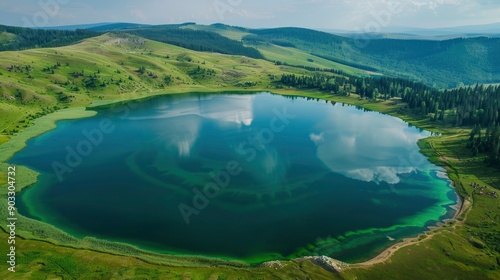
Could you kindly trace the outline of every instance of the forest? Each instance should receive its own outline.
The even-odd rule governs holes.
[[[152,40],[170,44],[197,51],[210,52],[215,52],[224,54],[241,55],[253,58],[258,58],[262,59],[263,55],[256,49],[252,47],[247,47],[241,42],[230,39],[214,32],[200,31],[180,28],[181,25],[167,25],[142,27],[131,29],[130,25],[116,24],[117,28],[115,32],[133,34]],[[106,32],[105,27],[113,29],[115,25],[110,25],[92,30],[85,30],[81,29],[73,30],[58,30],[52,29],[48,30],[6,26],[0,25],[0,51],[14,51],[37,48],[56,47],[70,45],[78,42],[84,39],[99,36]],[[123,26],[127,27],[120,30]]]
[[[243,55],[252,58],[257,58],[262,59],[263,55],[256,49],[252,47],[245,47],[242,42],[232,40],[217,33],[211,32],[187,29],[182,29],[175,26],[154,26],[156,27],[138,29],[126,32],[133,34],[152,40],[175,45],[181,47],[197,51],[210,52],[216,52],[224,54]]]
[[[3,34],[5,38],[0,41],[0,51],[14,51],[37,48],[41,48],[65,46],[73,44],[85,39],[101,35],[100,32],[79,29],[74,31],[62,30],[47,30],[15,27],[0,25],[0,34]]]
[[[312,76],[282,75],[279,83],[283,86],[308,89],[318,89],[334,94],[350,95],[352,91],[361,97],[375,101],[380,99],[385,100],[392,98],[399,98],[407,105],[403,108],[411,113],[428,117],[435,122],[443,122],[454,127],[466,127],[473,128],[471,134],[468,145],[474,155],[483,154],[487,155],[487,160],[490,164],[500,166],[500,86],[486,85],[479,85],[441,90],[430,87],[422,83],[399,78],[383,77],[357,77],[344,74],[333,76],[318,73]]]
[[[437,88],[454,88],[465,84],[484,83],[496,83],[500,81],[500,38],[477,37],[473,38],[458,38],[446,40],[417,40],[352,38],[344,37],[324,32],[299,28],[285,27],[287,28],[260,29],[250,30],[251,34],[243,37],[243,41],[249,45],[273,44],[296,48],[313,55],[329,60],[358,68],[382,73],[391,76],[396,76],[419,81]]]

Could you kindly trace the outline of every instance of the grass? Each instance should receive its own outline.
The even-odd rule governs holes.
[[[80,44],[59,48],[30,50],[15,52],[0,52],[0,111],[3,116],[0,120],[0,132],[11,135],[30,125],[31,117],[38,117],[60,108],[80,106],[87,106],[95,100],[123,100],[162,93],[192,91],[240,90],[257,88],[262,89],[268,88],[273,81],[273,76],[279,76],[283,73],[306,74],[307,71],[290,67],[279,67],[270,62],[242,57],[192,51],[178,47],[152,41],[133,41],[137,38],[110,34],[86,40]],[[93,86],[85,87],[81,84],[90,80],[90,76],[98,76]],[[145,67],[145,74],[137,72],[140,67]],[[171,80],[166,84],[165,76]]]
[[[15,41],[16,37],[17,36],[11,33],[4,32],[0,32],[0,44],[8,44],[14,41]]]
[[[497,279],[500,277],[500,272],[496,269],[490,269],[496,267],[496,261],[483,252],[479,251],[474,247],[463,237],[447,229],[443,229],[429,237],[425,241],[401,248],[393,254],[389,261],[365,267],[361,266],[356,266],[344,272],[343,275],[345,279],[387,279]]]
[[[237,41],[241,41],[244,36],[249,35],[251,34],[241,29],[228,26],[220,27],[215,26],[199,25],[187,25],[180,28],[183,28],[197,30],[213,32],[219,33],[221,35],[226,37]]]
[[[500,219],[500,205],[498,200],[485,195],[472,194],[473,188],[468,184],[477,183],[488,188],[484,192],[489,192],[498,189],[500,181],[499,170],[485,165],[483,157],[472,157],[472,153],[465,146],[470,130],[450,127],[444,124],[431,122],[430,118],[405,114],[401,113],[402,104],[397,100],[392,100],[384,102],[376,102],[356,99],[349,102],[374,110],[390,114],[401,118],[420,128],[440,133],[442,136],[423,139],[419,143],[421,150],[432,162],[445,168],[457,191],[471,206],[458,217],[456,224],[439,229],[421,242],[400,249],[389,259],[381,263],[368,267],[354,267],[343,273],[347,279],[355,276],[359,279],[483,279],[500,279],[499,263]],[[476,239],[485,244],[485,248],[479,248],[472,243]]]
[[[293,89],[272,89],[272,76],[284,73],[308,73],[304,70],[288,67],[279,67],[266,61],[248,59],[243,57],[194,52],[180,48],[150,41],[141,45],[106,34],[74,46],[52,49],[44,49],[0,54],[0,90],[1,125],[6,133],[18,128],[21,132],[3,134],[0,138],[0,186],[6,183],[7,158],[23,147],[26,140],[53,128],[58,119],[87,116],[92,113],[78,108],[53,112],[59,108],[109,104],[109,100],[125,100],[164,94],[197,91],[251,91],[268,90],[281,94],[313,97],[352,104],[399,117],[421,128],[441,133],[440,137],[427,138],[419,143],[422,150],[432,161],[446,168],[457,189],[472,207],[459,216],[455,223],[427,234],[399,249],[390,258],[370,266],[354,265],[338,273],[329,272],[305,260],[282,262],[285,268],[253,267],[235,262],[228,263],[223,261],[155,255],[138,250],[130,246],[90,238],[78,240],[49,225],[19,216],[18,261],[18,274],[10,274],[5,270],[0,271],[1,279],[73,278],[104,279],[114,278],[171,279],[337,279],[399,279],[454,278],[465,279],[500,278],[498,273],[499,208],[498,200],[473,194],[469,183],[476,182],[491,188],[500,185],[498,171],[484,165],[482,157],[474,158],[464,145],[469,131],[430,122],[427,117],[409,115],[402,110],[403,106],[397,99],[384,102],[375,102],[359,99],[354,94],[349,97],[335,96],[314,91],[297,91]],[[72,92],[69,87],[56,80],[72,79],[71,72],[82,71],[93,74],[98,71],[102,79],[126,77],[124,85],[100,87],[88,91]],[[171,74],[175,82],[164,88],[158,88],[158,79],[141,76],[136,70],[145,65],[150,72]],[[18,190],[35,183],[37,174],[23,167],[18,168]],[[32,64],[36,69],[28,73],[6,71],[7,67],[12,64],[21,65]],[[216,72],[215,77],[190,75],[189,72],[199,66]],[[52,75],[40,70],[44,68],[58,62],[62,65]],[[74,96],[70,102],[58,102],[58,91]],[[249,87],[238,85],[242,80],[256,83]],[[7,251],[7,242],[0,242],[0,251]],[[192,62],[176,60],[180,56],[188,56]],[[18,89],[24,93],[19,97],[12,98]],[[6,207],[0,207],[1,216],[5,216]],[[1,188],[2,202],[5,198],[5,188]],[[1,237],[4,241],[7,233],[1,232]]]
[[[291,279],[295,278],[304,279],[310,278],[317,279],[335,279],[337,275],[319,268],[309,261],[297,262],[283,262],[284,268],[279,270],[267,267],[241,268],[226,266],[203,265],[195,266],[176,266],[160,265],[138,259],[134,257],[116,255],[87,250],[77,249],[59,246],[41,241],[17,239],[17,260],[19,264],[16,273],[12,273],[3,268],[0,272],[0,279],[181,279],[201,280],[206,279]],[[7,249],[6,242],[0,242],[0,250],[4,253]],[[0,236],[3,241],[8,235],[4,232],[0,232]]]
[[[273,44],[261,44],[259,45],[250,45],[260,51],[266,59],[273,62],[278,61],[286,63],[290,65],[299,66],[305,66],[326,69],[336,69],[352,75],[367,75],[367,71],[348,66],[325,59],[315,56],[296,48],[283,47]],[[188,25],[181,28],[187,28],[197,30],[209,31],[218,33],[223,36],[227,37],[234,40],[241,41],[244,36],[252,34],[240,29],[227,26],[222,27],[218,26],[194,25]]]

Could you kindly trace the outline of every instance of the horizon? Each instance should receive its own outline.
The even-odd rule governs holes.
[[[287,27],[292,27],[312,29],[336,29],[338,28],[313,28],[305,27],[297,25],[291,25],[254,27],[239,25],[234,25],[216,21],[207,23],[202,23],[194,21],[182,21],[170,23],[152,23],[144,22],[122,21],[97,21],[93,22],[87,22],[58,25],[37,26],[29,27],[27,28],[50,28],[72,26],[95,25],[123,24],[127,24],[148,25],[152,26],[167,25],[179,25],[192,23],[198,25],[204,25],[208,26],[213,25],[220,24],[233,27],[238,27],[250,29],[265,29]],[[457,28],[464,27],[476,27],[492,25],[500,24],[500,20],[495,22],[481,24],[459,25],[455,25],[436,27],[428,27],[406,26],[388,26],[385,28],[397,28],[420,29],[430,29],[428,30],[437,29]],[[18,27],[25,27],[18,25],[12,25],[0,22],[0,25]],[[342,29],[337,29],[340,30],[351,31],[356,31],[354,30]]]
[[[347,0],[296,0],[291,3],[280,0],[270,2],[234,0],[217,0],[209,1],[193,0],[191,5],[187,5],[179,1],[164,3],[158,0],[143,1],[140,5],[131,0],[120,1],[118,5],[114,1],[100,2],[93,0],[84,2],[72,0],[53,0],[39,1],[36,6],[29,0],[21,0],[15,3],[0,3],[0,24],[14,26],[38,28],[103,23],[131,23],[157,25],[164,24],[176,24],[186,22],[195,22],[202,25],[218,23],[249,28],[272,28],[290,26],[321,30],[327,29],[371,33],[380,32],[387,28],[437,29],[486,25],[499,23],[500,3],[480,0],[396,1],[376,0],[366,0],[354,2]]]

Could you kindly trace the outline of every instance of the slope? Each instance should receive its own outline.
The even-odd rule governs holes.
[[[0,52],[0,112],[3,117],[0,121],[0,133],[13,134],[24,127],[29,126],[33,119],[60,108],[85,105],[89,105],[92,101],[102,99],[125,99],[157,93],[176,92],[199,89],[204,91],[242,89],[266,89],[279,76],[284,73],[306,74],[306,70],[283,66],[277,66],[267,61],[238,56],[204,52],[198,52],[122,33],[111,33],[83,41],[79,44],[57,48],[36,49],[13,52]]]
[[[252,30],[244,28],[221,24],[203,25],[197,25],[191,24],[180,27],[184,29],[200,30],[217,33],[231,39],[244,42],[246,46],[250,46],[255,48],[261,52],[266,60],[290,65],[326,69],[334,69],[342,71],[348,74],[357,75],[367,75],[367,71],[359,68],[349,66],[326,59],[320,57],[303,51],[291,45],[282,44],[279,40],[273,40],[272,42],[262,41],[257,42],[248,40],[248,35],[252,35]]]
[[[25,28],[0,25],[0,51],[10,51],[46,47],[55,47],[69,45],[85,39],[101,35],[101,33],[88,30],[78,30],[74,31],[66,30],[46,30]]]
[[[462,84],[487,83],[494,83],[500,81],[500,72],[498,66],[500,62],[500,38],[473,38],[438,41],[420,40],[371,39],[358,36],[357,38],[346,38],[322,32],[299,28],[277,28],[273,29],[251,30],[252,35],[248,35],[242,38],[248,45],[265,42],[279,42],[290,45],[305,52],[313,54],[329,60],[348,65],[367,69],[380,70],[382,73],[421,81],[436,87],[455,87]]]

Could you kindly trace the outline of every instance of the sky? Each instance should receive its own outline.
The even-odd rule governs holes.
[[[321,29],[332,29],[375,32],[386,27],[407,27],[430,28],[486,24],[500,22],[500,0],[329,0],[175,0],[171,1],[153,0],[85,0],[16,0],[16,1],[0,1],[0,24],[30,27],[56,26],[106,22],[128,22],[154,24],[167,24],[189,22],[204,24],[219,23],[254,28],[291,26]]]

